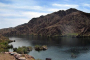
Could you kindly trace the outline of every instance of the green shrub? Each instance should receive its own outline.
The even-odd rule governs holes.
[[[30,47],[23,46],[22,47],[14,48],[13,49],[14,51],[21,54],[25,54],[29,52],[30,51],[32,51],[32,47],[28,46]]]

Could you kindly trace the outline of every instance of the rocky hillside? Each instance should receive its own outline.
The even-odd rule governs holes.
[[[61,35],[79,35],[90,36],[90,26],[89,28],[90,22],[89,24],[90,20],[90,13],[86,13],[73,8],[70,8],[70,9],[63,11],[65,10],[61,10],[57,12],[52,13],[45,16],[43,16],[43,15],[37,18],[32,18],[28,23],[17,26],[13,28],[9,28],[3,29],[0,30],[0,34],[7,35],[28,35],[32,34],[39,35],[47,35],[52,36],[59,35],[63,36]]]

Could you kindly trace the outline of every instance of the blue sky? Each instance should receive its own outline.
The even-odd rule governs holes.
[[[37,17],[42,16],[40,15],[44,15],[60,10],[65,10],[71,8],[75,8],[82,11],[90,13],[90,0],[0,0],[0,29],[3,28],[14,27],[21,24],[26,23],[31,19]]]

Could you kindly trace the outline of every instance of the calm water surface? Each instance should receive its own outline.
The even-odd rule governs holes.
[[[47,45],[48,47],[49,48],[45,51],[39,51],[39,52],[34,50],[33,48],[33,51],[32,51],[27,54],[34,56],[36,60],[37,59],[39,59],[37,58],[44,60],[46,59],[44,58],[51,58],[53,60],[90,60],[90,38],[79,38],[65,37],[61,37],[51,38],[36,36],[13,36],[8,38],[11,40],[16,40],[16,42],[9,43],[11,44],[15,47],[17,47],[21,46],[19,47],[24,46],[30,46],[34,47],[36,45]],[[73,54],[78,57],[75,58],[72,58],[71,56]],[[10,51],[13,51],[11,48]]]

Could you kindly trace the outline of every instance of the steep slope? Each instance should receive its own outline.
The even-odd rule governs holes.
[[[90,14],[88,13],[83,12],[73,8],[69,8],[71,9],[65,10],[67,11],[61,10],[57,12],[52,13],[45,16],[41,16],[37,18],[32,18],[28,23],[21,25],[18,26],[11,29],[10,28],[5,30],[5,29],[0,30],[0,33],[6,35],[28,35],[32,34],[41,35],[48,35],[52,36],[57,35],[86,35],[86,36],[90,35],[90,26],[89,28],[90,22],[89,24],[90,20]],[[1,32],[3,31],[4,33]]]

